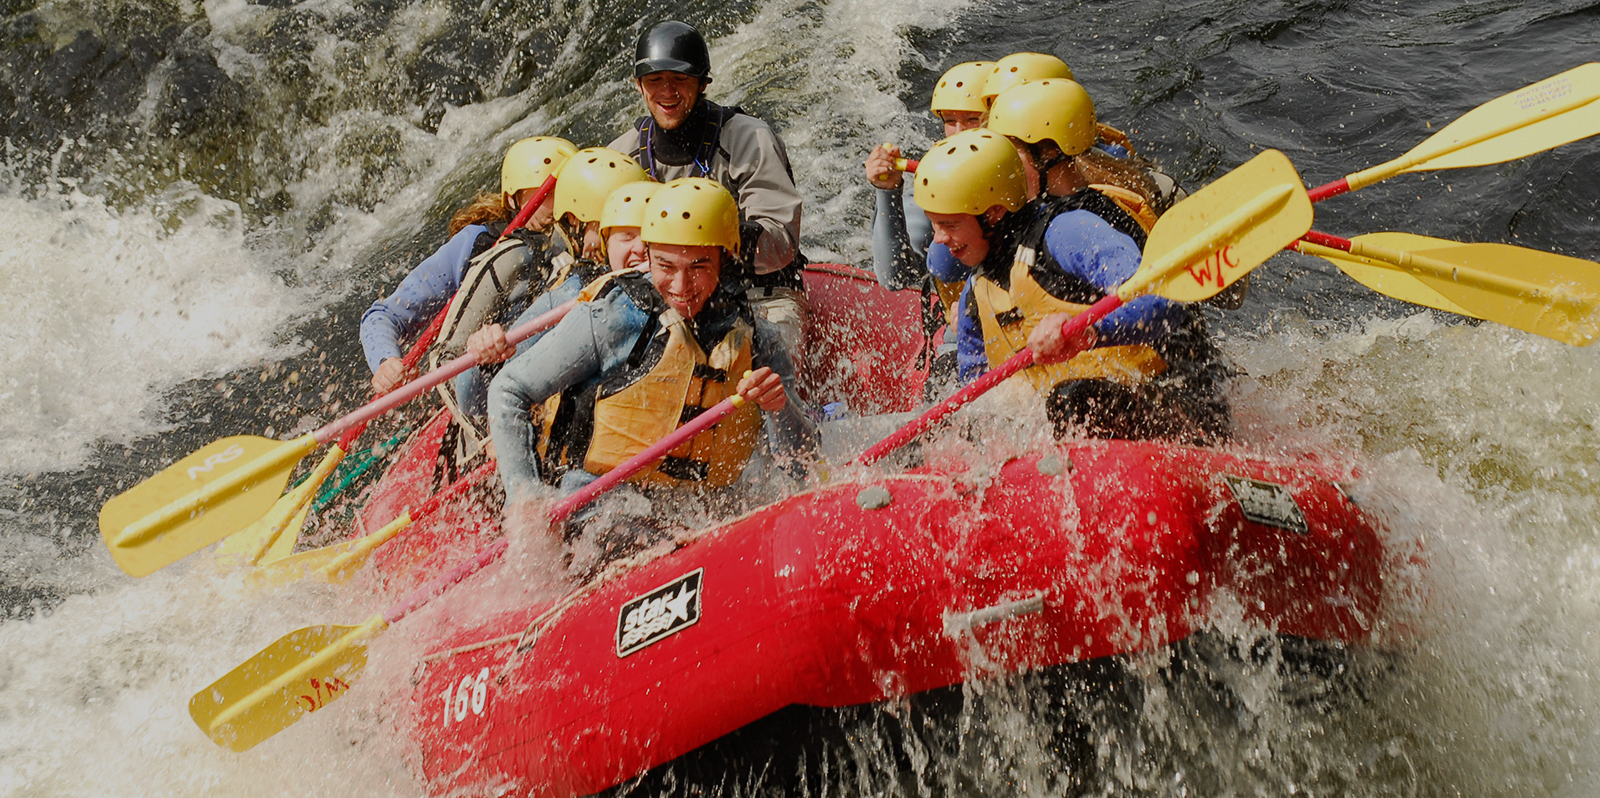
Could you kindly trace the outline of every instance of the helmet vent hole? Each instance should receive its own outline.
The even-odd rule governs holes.
[[[691,213],[687,211],[683,211],[682,215],[685,220],[691,219]]]

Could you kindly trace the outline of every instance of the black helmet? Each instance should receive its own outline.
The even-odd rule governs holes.
[[[704,79],[710,79],[710,64],[708,48],[705,39],[694,27],[680,21],[668,20],[657,24],[641,35],[637,43],[634,70],[636,79],[652,73],[666,71],[677,72]]]

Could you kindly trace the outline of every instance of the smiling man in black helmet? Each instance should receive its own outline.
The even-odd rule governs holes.
[[[736,198],[740,214],[742,249],[749,267],[750,301],[755,311],[779,330],[785,347],[798,363],[802,329],[808,309],[801,278],[802,257],[798,249],[801,200],[783,143],[768,124],[733,107],[724,108],[704,98],[705,87],[712,81],[707,43],[698,31],[687,23],[669,20],[651,27],[638,39],[634,69],[636,83],[649,113],[608,147],[631,155],[658,181],[665,182],[682,177],[707,177],[724,185]]]

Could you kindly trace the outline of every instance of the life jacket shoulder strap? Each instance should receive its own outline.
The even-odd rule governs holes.
[[[725,159],[730,156],[721,146],[720,141],[722,132],[728,120],[734,116],[745,113],[740,106],[721,106],[707,100],[708,116],[701,142],[696,151],[694,162],[700,172],[699,177],[710,177],[712,161],[720,153]],[[652,138],[658,130],[652,116],[646,115],[635,119],[634,127],[637,132],[637,143],[629,155],[657,181],[661,179],[650,152]]]
[[[1137,192],[1120,186],[1108,184],[1090,184],[1090,188],[1108,197],[1134,220],[1147,235],[1156,223],[1158,214],[1145,197]]]
[[[1048,200],[1037,220],[1024,236],[1024,240],[1037,246],[1043,242],[1045,232],[1055,217],[1072,210],[1084,210],[1099,216],[1114,229],[1133,239],[1136,245],[1142,250],[1147,237],[1145,227],[1113,197],[1101,190],[1106,187],[1097,185],[1081,189],[1068,196]]]
[[[1050,252],[1046,242],[1048,229],[1057,216],[1076,210],[1084,210],[1100,217],[1114,229],[1129,236],[1141,250],[1146,239],[1144,230],[1134,218],[1106,195],[1096,190],[1086,188],[1066,197],[1052,199],[1042,207],[1038,217],[1021,235],[1013,264],[1013,270],[1019,265],[1026,266],[1029,274],[1048,294],[1062,301],[1079,304],[1092,304],[1103,296],[1104,292],[1084,278],[1066,271]],[[1010,274],[1002,287],[1010,290]]]

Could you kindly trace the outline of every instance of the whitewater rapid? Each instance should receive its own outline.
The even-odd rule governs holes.
[[[141,136],[101,143],[92,129],[66,129],[45,145],[7,145],[0,173],[0,282],[0,476],[0,795],[422,795],[386,722],[403,696],[416,639],[402,629],[378,642],[367,679],[335,708],[242,755],[213,746],[187,717],[188,696],[272,640],[310,622],[356,623],[381,608],[363,591],[304,586],[260,596],[198,557],[139,581],[121,574],[100,546],[93,516],[106,496],[220,434],[281,434],[335,414],[321,386],[338,382],[345,409],[360,392],[355,316],[441,240],[441,216],[492,178],[504,146],[527,135],[567,130],[583,144],[606,140],[640,111],[624,78],[627,40],[644,7],[577,4],[544,10],[461,3],[230,2],[164,6],[251,108],[253,144],[219,155],[168,117],[182,52],[142,76],[127,118]],[[1213,316],[1223,349],[1240,370],[1233,399],[1246,451],[1352,460],[1364,471],[1351,493],[1388,525],[1392,607],[1371,693],[1332,712],[1285,699],[1295,680],[1248,666],[1214,674],[1238,700],[1220,713],[1157,677],[1163,653],[1136,661],[1152,692],[1135,727],[1101,737],[1106,795],[1590,796],[1600,775],[1594,718],[1600,717],[1600,490],[1600,354],[1376,299],[1311,258],[1281,256],[1258,272],[1251,300],[1236,316]],[[774,2],[735,9],[711,5],[716,98],[779,122],[805,196],[805,247],[813,259],[865,263],[869,194],[859,176],[863,155],[881,140],[921,150],[935,135],[923,112],[932,76],[955,61],[1030,48],[1058,52],[1078,69],[1103,110],[1185,180],[1200,182],[1269,145],[1288,151],[1312,185],[1396,155],[1474,105],[1592,58],[1600,29],[1586,4],[1315,3],[1244,7],[1217,0],[1154,9],[1139,4]],[[1530,160],[1458,174],[1405,177],[1319,207],[1318,227],[1345,236],[1389,228],[1600,257],[1600,147],[1590,140]],[[1027,700],[975,721],[1032,769]],[[48,48],[61,53],[84,28],[119,42],[116,26],[47,2]],[[461,18],[490,23],[515,13],[511,46],[472,62]],[[415,93],[407,79],[452,63],[476,90]],[[121,146],[135,155],[75,173],[72,159]],[[1218,628],[1247,640],[1263,634],[1222,613]],[[986,416],[995,436],[1030,433]]]

